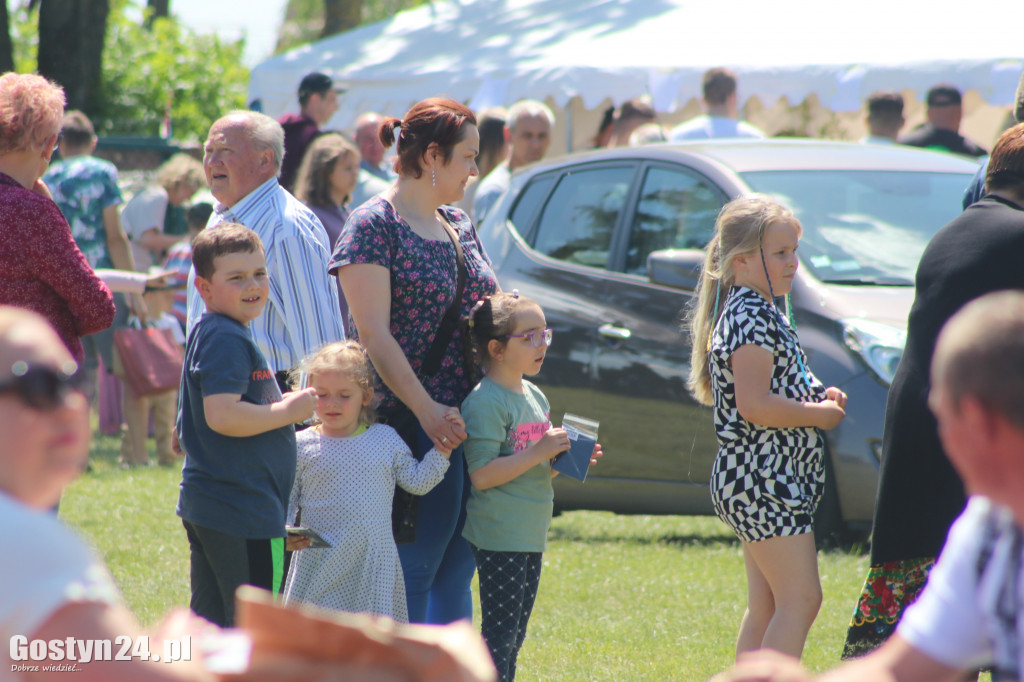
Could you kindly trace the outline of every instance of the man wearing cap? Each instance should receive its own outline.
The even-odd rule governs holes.
[[[959,134],[959,129],[962,116],[962,101],[960,91],[952,85],[941,84],[933,87],[928,91],[926,98],[927,107],[926,112],[927,121],[900,139],[902,144],[942,151],[947,151],[973,157],[986,156],[988,151]]]
[[[300,83],[298,91],[300,114],[288,113],[279,119],[285,134],[285,156],[281,167],[280,184],[288,190],[292,191],[297,171],[308,146],[320,133],[320,126],[326,124],[338,109],[338,93],[331,78],[323,73],[314,72],[305,76]]]

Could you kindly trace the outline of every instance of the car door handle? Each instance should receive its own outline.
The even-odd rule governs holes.
[[[601,336],[610,339],[618,341],[623,341],[629,339],[631,336],[631,330],[611,324],[606,324],[599,327],[598,331]]]

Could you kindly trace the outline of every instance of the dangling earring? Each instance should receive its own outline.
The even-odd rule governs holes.
[[[436,172],[434,168],[432,168],[432,187],[436,187]]]

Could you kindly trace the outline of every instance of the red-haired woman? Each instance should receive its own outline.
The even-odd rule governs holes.
[[[405,405],[419,423],[417,455],[432,447],[456,448],[466,437],[457,408],[470,391],[470,380],[464,368],[461,332],[457,325],[444,347],[437,373],[424,372],[424,360],[458,291],[457,240],[465,259],[464,291],[456,304],[459,319],[465,318],[476,301],[498,290],[496,278],[468,215],[447,205],[462,199],[468,179],[478,174],[475,160],[479,150],[479,134],[473,113],[463,105],[444,98],[430,98],[414,105],[401,120],[390,116],[382,122],[379,133],[385,148],[397,142],[396,181],[390,188],[353,211],[344,228],[328,269],[337,274],[349,305],[356,338],[366,347],[378,375],[377,390],[381,397],[380,411],[386,416]],[[461,448],[455,449],[444,480],[421,499],[415,542],[398,546],[406,584],[410,622],[445,623],[472,616],[470,584],[475,567],[469,547],[462,536],[468,480]]]

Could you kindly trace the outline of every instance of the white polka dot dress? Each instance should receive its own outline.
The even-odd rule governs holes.
[[[740,415],[736,402],[734,378],[731,365],[732,354],[743,345],[757,345],[771,352],[774,359],[770,390],[774,393],[798,402],[820,402],[826,398],[824,386],[806,369],[806,360],[794,330],[773,305],[758,293],[746,287],[732,287],[713,334],[709,362],[714,400],[713,413],[720,449],[712,470],[710,485],[715,513],[747,542],[811,532],[814,513],[822,494],[824,479],[823,461],[824,439],[816,427],[772,428],[748,422]]]
[[[392,498],[396,482],[411,493],[424,494],[440,482],[448,466],[448,460],[432,448],[420,463],[413,457],[406,445],[391,427],[378,424],[357,435],[345,439],[322,436],[317,429],[308,429],[297,434],[297,471],[287,517],[293,521],[297,510],[301,509],[301,524],[318,532],[332,544],[333,548],[305,549],[294,553],[284,589],[284,603],[303,602],[336,610],[387,615],[399,622],[408,622],[403,575],[391,527]]]

